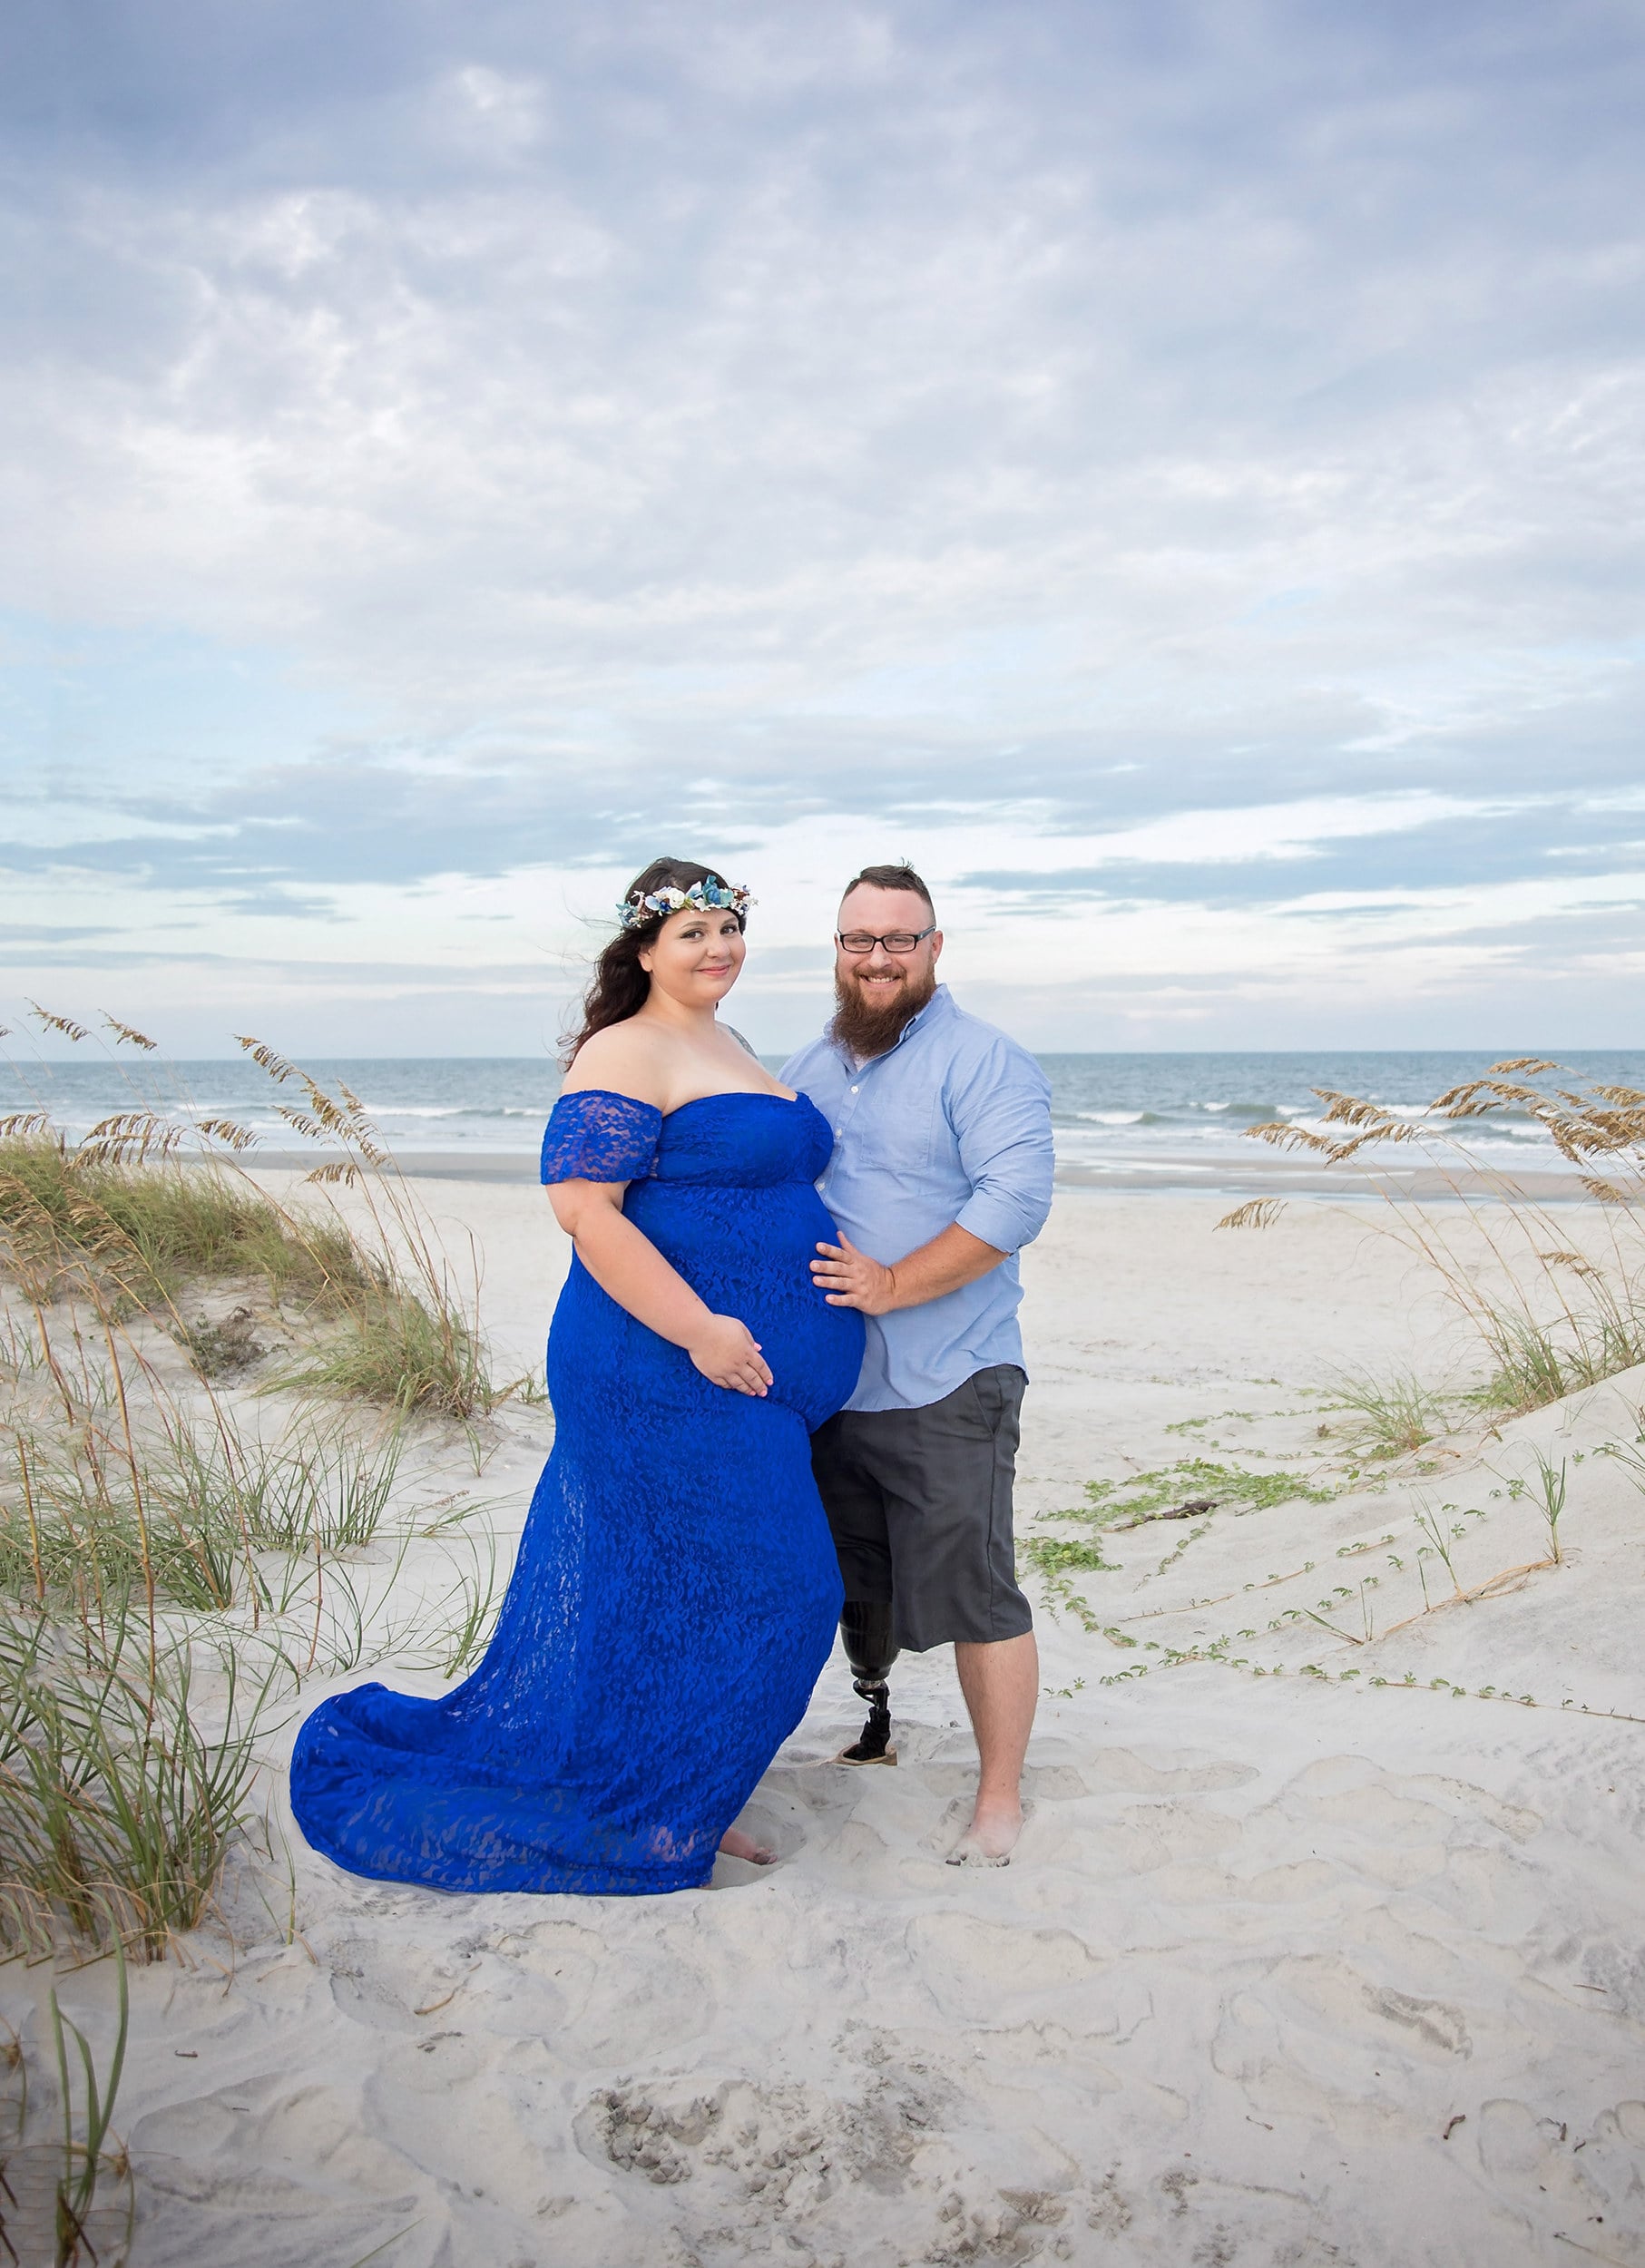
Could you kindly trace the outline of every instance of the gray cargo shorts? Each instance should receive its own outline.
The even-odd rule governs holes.
[[[949,1642],[994,1642],[1023,1635],[1032,1628],[1032,1609],[1015,1580],[1012,1491],[1025,1375],[1013,1364],[979,1370],[944,1399],[922,1408],[838,1413],[812,1436],[812,1467],[835,1540],[847,1598],[891,1604],[896,1644],[916,1653]]]

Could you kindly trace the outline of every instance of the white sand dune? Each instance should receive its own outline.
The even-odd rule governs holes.
[[[839,1660],[747,1814],[781,1855],[769,1871],[722,1860],[713,1890],[660,1901],[452,1897],[356,1882],[292,1842],[298,1941],[286,1943],[243,1873],[227,1900],[238,1947],[205,1932],[192,1964],[133,1974],[133,2042],[117,2120],[137,2170],[139,2263],[268,2268],[712,2265],[761,2260],[822,2268],[1015,2262],[1479,2268],[1645,2261],[1645,1962],[1640,1947],[1645,1678],[1639,1665],[1645,1497],[1607,1447],[1639,1433],[1645,1371],[1319,1501],[1143,1525],[1103,1541],[1118,1569],[1079,1578],[1092,1629],[1070,1604],[1041,1612],[1046,1697],[1030,1762],[1033,1815],[1011,1868],[976,1875],[942,1862],[966,1807],[973,1757],[945,1652],[896,1667],[897,1768],[851,1772],[827,1761],[859,1721]],[[1023,1521],[1077,1502],[1082,1482],[1192,1456],[1307,1472],[1320,1456],[1318,1394],[1335,1364],[1443,1369],[1452,1341],[1441,1303],[1362,1210],[1305,1207],[1267,1237],[1213,1236],[1214,1200],[1072,1195],[1027,1262],[1032,1390],[1023,1455]],[[473,1226],[486,1251],[487,1321],[509,1364],[539,1354],[562,1247],[532,1193],[441,1183],[426,1192],[436,1213]],[[518,1419],[478,1485],[455,1442],[422,1463],[483,1488],[516,1528],[541,1452],[541,1422]],[[1511,1484],[1537,1477],[1539,1451],[1569,1482],[1555,1566],[1545,1520]],[[0,2009],[38,2044],[44,1978],[0,1971]],[[64,2003],[106,2038],[107,1966],[62,1981]],[[1432,1519],[1451,1553],[1417,1560]]]

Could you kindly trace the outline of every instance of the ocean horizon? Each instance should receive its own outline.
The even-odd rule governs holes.
[[[1044,1052],[1037,1056],[1050,1079],[1060,1174],[1079,1183],[1206,1187],[1276,1154],[1243,1139],[1251,1126],[1276,1120],[1309,1128],[1321,1122],[1320,1090],[1360,1095],[1421,1129],[1425,1106],[1448,1088],[1483,1073],[1504,1055],[1483,1049],[1432,1051],[1248,1051]],[[392,1152],[408,1167],[437,1158],[447,1172],[468,1158],[493,1170],[534,1158],[560,1084],[559,1066],[545,1057],[378,1057],[315,1058],[303,1067],[324,1086],[346,1085],[357,1096]],[[257,1137],[248,1158],[286,1157],[303,1146],[277,1107],[293,1100],[244,1056],[161,1062],[146,1057],[0,1063],[0,1114],[45,1110],[73,1140],[116,1111],[150,1108],[182,1130],[196,1118],[230,1118]],[[1528,1111],[1519,1107],[1459,1129],[1479,1163],[1493,1169],[1571,1171]],[[1562,1070],[1541,1081],[1645,1088],[1645,1050],[1575,1051],[1558,1058]],[[784,1058],[761,1058],[775,1071]]]

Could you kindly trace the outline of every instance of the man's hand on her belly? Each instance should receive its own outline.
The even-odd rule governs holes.
[[[925,1304],[981,1277],[1010,1256],[955,1223],[922,1246],[893,1264],[881,1263],[855,1246],[842,1230],[838,1246],[819,1242],[810,1265],[813,1276],[832,1305],[851,1306],[876,1317],[897,1309]]]
[[[810,1266],[814,1282],[823,1290],[830,1305],[853,1307],[865,1314],[879,1316],[898,1305],[895,1270],[856,1247],[841,1230],[839,1246],[819,1242]]]

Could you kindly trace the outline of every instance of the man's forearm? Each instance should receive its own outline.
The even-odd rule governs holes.
[[[842,1231],[840,1245],[820,1243],[810,1264],[812,1277],[832,1305],[851,1306],[873,1316],[926,1304],[981,1277],[1010,1256],[955,1223],[894,1264],[884,1264],[855,1246]]]
[[[1004,1251],[985,1242],[955,1223],[923,1246],[889,1266],[895,1289],[885,1312],[926,1304],[982,1277],[1009,1256]]]

